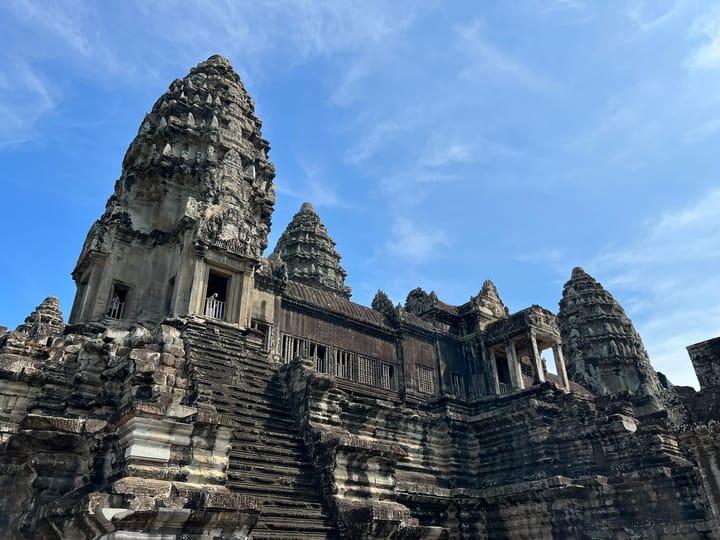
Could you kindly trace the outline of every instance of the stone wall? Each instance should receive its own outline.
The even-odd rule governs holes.
[[[311,365],[299,360],[282,368],[283,379],[328,497],[341,523],[365,516],[369,530],[383,521],[367,508],[386,505],[417,519],[423,534],[447,534],[452,538],[564,538],[568,537],[599,538],[644,538],[649,531],[657,538],[712,538],[712,524],[708,518],[705,494],[692,462],[683,456],[677,438],[663,423],[640,422],[627,407],[623,411],[599,409],[593,399],[569,394],[549,383],[505,398],[478,402],[471,407],[451,400],[420,408],[340,390],[332,376],[315,373]],[[416,526],[414,520],[396,518],[396,530]]]
[[[689,346],[688,351],[699,382],[702,390],[716,388],[720,388],[720,337]]]
[[[165,534],[186,534],[188,538],[198,538],[213,530],[236,534],[249,531],[257,518],[256,501],[230,493],[225,486],[232,422],[188,405],[188,390],[193,384],[188,378],[183,341],[178,329],[163,324],[151,331],[139,326],[127,332],[93,327],[58,328],[42,345],[21,329],[3,336],[0,346],[3,446],[0,487],[15,496],[0,498],[0,529],[4,537],[29,538],[93,538],[112,533],[118,538],[136,531],[159,529]]]

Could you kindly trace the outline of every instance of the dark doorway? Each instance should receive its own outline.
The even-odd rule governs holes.
[[[510,374],[507,359],[504,355],[501,355],[495,352],[495,356],[496,368],[498,377],[498,381],[502,384],[510,384]]]
[[[114,283],[112,292],[108,306],[107,316],[114,319],[122,319],[125,311],[129,291],[129,287],[118,283]]]
[[[229,278],[211,270],[209,274],[206,292],[205,315],[211,317],[224,320],[226,313],[226,308],[227,294],[229,282]]]

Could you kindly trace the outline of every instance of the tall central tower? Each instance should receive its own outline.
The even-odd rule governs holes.
[[[107,319],[135,322],[158,322],[167,316],[208,313],[215,318],[244,324],[248,307],[245,298],[252,285],[253,273],[266,247],[275,198],[273,182],[275,170],[267,155],[270,145],[261,137],[261,122],[255,115],[253,103],[229,62],[220,56],[213,56],[194,68],[181,80],[175,80],[146,116],[123,161],[122,174],[101,218],[91,227],[72,276],[78,287],[69,322],[81,323]]]

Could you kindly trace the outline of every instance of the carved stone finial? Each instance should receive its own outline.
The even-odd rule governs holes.
[[[378,290],[371,304],[372,309],[381,313],[385,316],[387,321],[394,325],[399,324],[401,319],[401,313],[403,310],[400,304],[395,307],[387,294],[383,290]]]
[[[207,66],[216,66],[220,67],[231,68],[230,62],[224,57],[220,55],[212,55],[205,61],[199,64],[198,67],[199,68]]]
[[[405,310],[418,316],[422,316],[433,309],[434,303],[432,294],[434,293],[429,294],[421,288],[417,287],[408,293],[405,304]]]
[[[391,312],[395,309],[392,302],[386,293],[382,290],[378,290],[372,301],[371,306],[374,310],[386,315]]]
[[[488,279],[484,282],[480,291],[477,296],[472,298],[471,300],[478,309],[488,315],[495,318],[501,318],[507,315],[507,309],[500,297],[496,287],[492,281]]]
[[[65,326],[60,308],[58,297],[49,296],[25,319],[24,323],[17,327],[16,331],[24,334],[36,341],[41,342],[50,336],[59,336],[64,332]]]
[[[347,298],[351,297],[351,289],[344,284],[347,274],[340,264],[341,257],[335,249],[335,243],[312,206],[309,202],[305,202],[280,237],[273,253],[279,255],[286,265],[289,279],[333,292]]]
[[[281,292],[287,284],[288,280],[288,275],[287,266],[278,254],[273,253],[266,259],[262,260],[257,271],[256,280],[257,284],[275,292]]]

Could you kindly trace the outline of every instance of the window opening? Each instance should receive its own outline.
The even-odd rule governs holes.
[[[352,353],[342,350],[335,350],[335,375],[345,379],[352,379]]]
[[[284,363],[288,363],[293,360],[292,353],[294,347],[294,343],[295,337],[283,334],[282,336],[281,351],[281,355]]]
[[[417,377],[418,391],[423,393],[434,394],[435,392],[434,370],[433,369],[421,366],[417,366]]]
[[[172,307],[172,299],[175,282],[175,277],[173,277],[168,281],[167,292],[165,302],[165,314],[170,316]]]
[[[381,370],[380,387],[384,389],[395,390],[395,368],[393,365],[382,362],[381,365]]]
[[[327,355],[327,347],[323,345],[316,343],[311,343],[311,348],[310,357],[314,359],[315,361],[316,370],[321,373],[327,373],[327,365],[326,361]]]
[[[377,378],[375,361],[373,359],[362,356],[358,356],[358,382],[373,386],[377,386]]]
[[[260,321],[256,319],[251,319],[251,328],[258,331],[262,334],[262,345],[264,350],[267,350],[269,342],[270,327],[267,323]]]
[[[498,379],[499,390],[500,394],[509,393],[511,389],[511,382],[509,366],[506,356],[495,352],[495,362]]]
[[[453,373],[452,378],[453,392],[456,397],[461,398],[465,398],[465,388],[464,379],[462,375],[457,373]]]
[[[126,286],[116,283],[113,287],[108,309],[107,316],[114,319],[122,319],[127,299],[129,288]]]
[[[226,312],[226,307],[227,291],[229,282],[229,278],[219,274],[211,270],[209,274],[206,293],[205,315],[212,318],[224,320]]]
[[[496,369],[498,377],[498,381],[503,384],[510,384],[510,374],[507,359],[505,356],[498,355],[498,353],[495,353],[495,357]]]
[[[386,362],[382,362],[378,359],[361,355],[354,352],[336,348],[309,340],[281,333],[280,338],[280,356],[285,364],[299,357],[312,360],[318,372],[331,374],[337,377],[377,388],[389,390],[396,390],[397,385],[395,365]],[[434,390],[434,372],[432,385]]]

